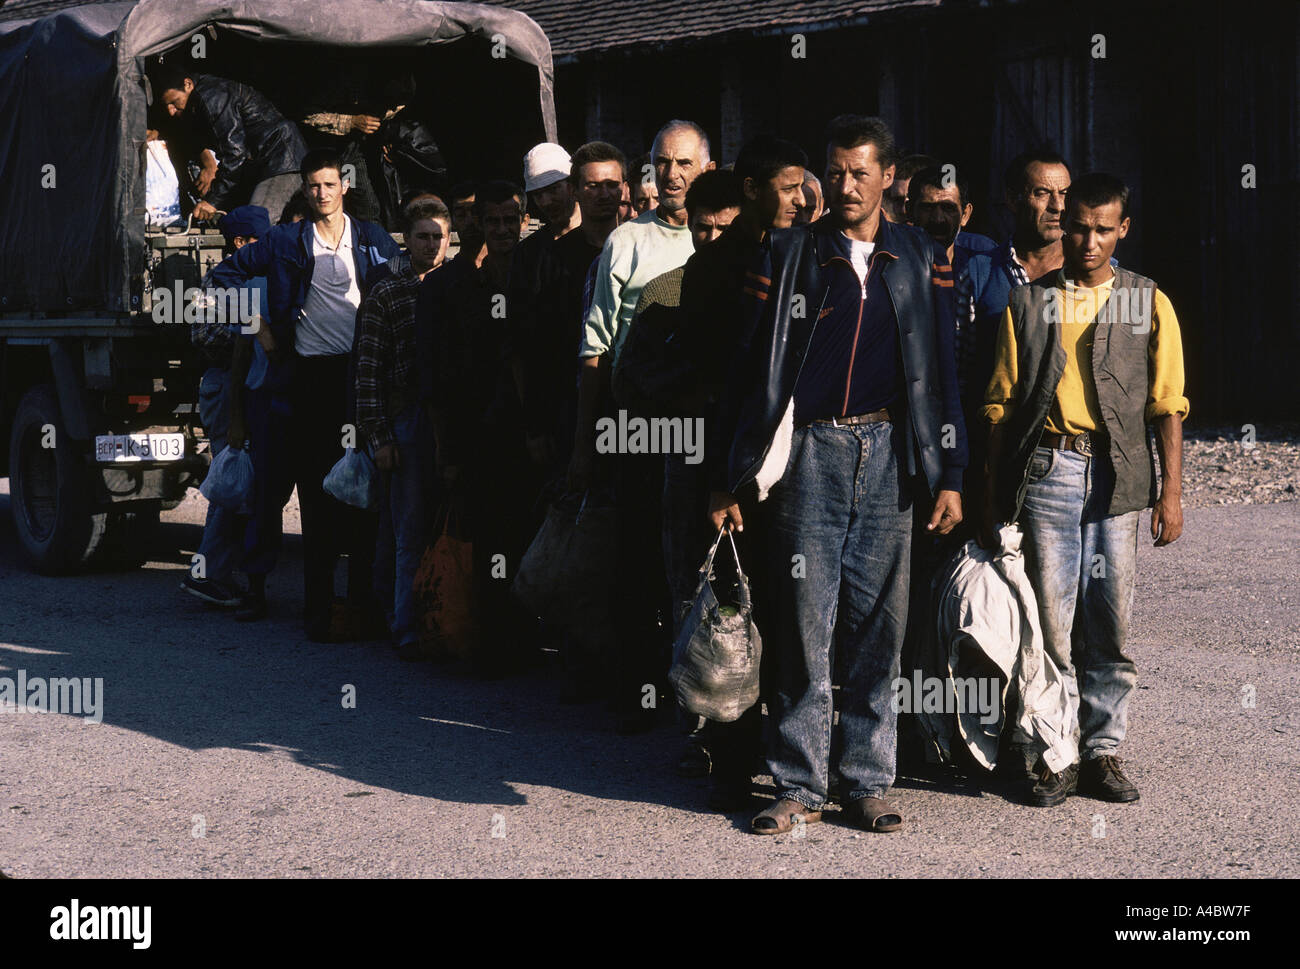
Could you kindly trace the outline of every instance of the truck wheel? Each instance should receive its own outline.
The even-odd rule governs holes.
[[[42,383],[27,391],[16,411],[10,439],[10,497],[15,529],[26,558],[37,572],[49,575],[62,574],[82,568],[101,544],[108,525],[108,514],[93,512],[90,476],[82,455],[63,427],[54,386]],[[53,447],[44,447],[53,432]]]

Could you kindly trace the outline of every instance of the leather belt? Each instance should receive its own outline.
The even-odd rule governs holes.
[[[1040,439],[1040,446],[1066,451],[1070,451],[1086,456],[1093,456],[1105,450],[1107,435],[1101,432],[1082,432],[1076,435],[1044,433]]]
[[[817,419],[808,422],[802,426],[813,423],[828,424],[832,426],[839,427],[873,424],[891,421],[892,419],[888,407],[868,413],[858,415]]]

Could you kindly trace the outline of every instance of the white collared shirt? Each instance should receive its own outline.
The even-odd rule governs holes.
[[[312,280],[295,333],[295,348],[300,356],[334,355],[351,352],[360,297],[352,239],[352,223],[345,213],[343,231],[337,247],[330,247],[322,237],[318,225],[312,226],[314,266]]]

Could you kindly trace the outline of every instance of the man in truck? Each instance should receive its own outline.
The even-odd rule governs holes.
[[[297,170],[308,150],[296,125],[285,118],[265,96],[249,86],[225,78],[191,72],[162,63],[149,76],[154,97],[177,123],[167,137],[183,144],[196,136],[202,142],[182,152],[189,157],[197,158],[202,147],[212,147],[220,165],[205,190],[196,192],[200,199],[191,212],[194,220],[209,219],[220,210],[229,210],[245,202],[264,207],[270,212],[278,214],[299,185]]]

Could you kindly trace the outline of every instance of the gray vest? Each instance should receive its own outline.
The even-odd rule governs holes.
[[[1114,516],[1152,506],[1156,498],[1154,458],[1146,436],[1145,407],[1149,394],[1148,344],[1150,339],[1156,283],[1144,277],[1117,267],[1110,297],[1097,313],[1091,365],[1105,431],[1109,436],[1108,457],[1115,471],[1115,485],[1107,514]],[[1010,304],[1015,330],[1018,370],[1015,408],[1004,429],[1005,437],[998,478],[998,510],[1006,521],[1018,518],[1027,488],[1029,467],[1067,361],[1060,337],[1062,311],[1056,271],[1011,291]]]

